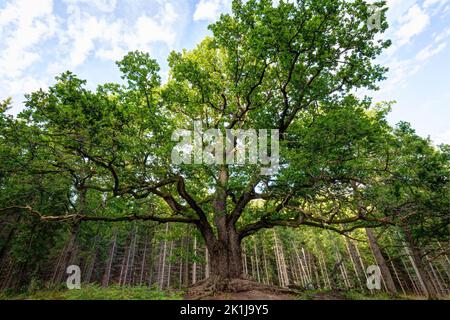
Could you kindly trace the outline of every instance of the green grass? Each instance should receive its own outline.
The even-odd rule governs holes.
[[[426,298],[422,296],[408,295],[404,295],[402,294],[394,296],[391,296],[384,292],[382,292],[371,294],[364,294],[360,292],[356,291],[346,291],[348,292],[343,292],[343,295],[350,300],[426,300]]]
[[[161,291],[153,288],[143,287],[125,287],[113,286],[106,288],[94,285],[87,285],[78,290],[77,289],[71,290],[40,290],[32,293],[14,294],[0,294],[0,300],[179,300],[183,299],[183,292],[167,291]]]
[[[387,294],[387,293],[383,292],[375,293],[371,294],[363,293],[356,291],[344,291],[343,294],[347,299],[352,300],[404,300],[404,298],[400,297],[392,297]]]
[[[426,298],[422,297],[409,295],[405,295],[391,296],[384,292],[377,292],[372,294],[366,293],[362,293],[354,290],[334,292],[329,290],[328,291],[320,290],[309,290],[302,293],[298,295],[298,299],[303,300],[321,300],[334,299],[357,300],[422,300]]]

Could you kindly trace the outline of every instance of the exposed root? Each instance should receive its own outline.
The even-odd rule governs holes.
[[[252,292],[245,297],[252,300],[254,299],[258,299],[259,297],[269,299],[277,295],[287,299],[292,297],[299,292],[296,290],[269,285],[262,284],[251,280],[242,278],[228,279],[215,277],[213,278],[208,278],[196,283],[195,285],[189,288],[186,298],[188,299],[195,300],[217,297],[232,297],[237,295],[242,298],[245,292]]]

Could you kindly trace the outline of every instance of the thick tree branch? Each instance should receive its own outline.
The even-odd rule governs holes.
[[[117,217],[111,217],[91,216],[79,214],[67,214],[59,215],[55,216],[45,215],[35,210],[29,206],[11,206],[4,208],[0,208],[0,212],[4,212],[12,210],[23,210],[38,218],[42,221],[49,222],[55,222],[74,221],[72,220],[81,221],[99,221],[110,222],[133,221],[153,221],[161,223],[177,222],[182,223],[191,223],[196,224],[200,220],[184,217],[175,216],[169,217],[160,217],[153,215],[129,215]]]

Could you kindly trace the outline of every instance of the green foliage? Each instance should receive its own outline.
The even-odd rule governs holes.
[[[37,291],[31,294],[11,295],[0,294],[0,300],[82,300],[178,300],[182,299],[183,292],[165,291],[160,291],[157,289],[152,288],[135,286],[133,287],[115,287],[115,286],[104,288],[94,285],[87,285],[89,286],[84,286],[80,289],[68,290],[61,290],[57,291],[51,290],[45,290]]]

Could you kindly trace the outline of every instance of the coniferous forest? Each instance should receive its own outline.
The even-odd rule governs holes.
[[[387,69],[376,59],[394,43],[379,36],[388,28],[384,4],[379,2],[380,24],[376,28],[366,22],[374,15],[366,1],[322,0],[273,1],[269,0],[233,1],[231,10],[209,26],[211,34],[190,50],[173,51],[167,59],[170,71],[166,80],[157,61],[147,52],[131,51],[115,64],[123,82],[101,84],[93,89],[86,80],[69,71],[57,75],[53,85],[27,94],[20,114],[10,115],[12,100],[4,96],[0,106],[0,299],[205,299],[272,300],[449,299],[450,293],[449,228],[450,210],[450,147],[419,136],[409,122],[390,123],[387,119],[396,102],[372,100],[371,94],[386,77]]]

